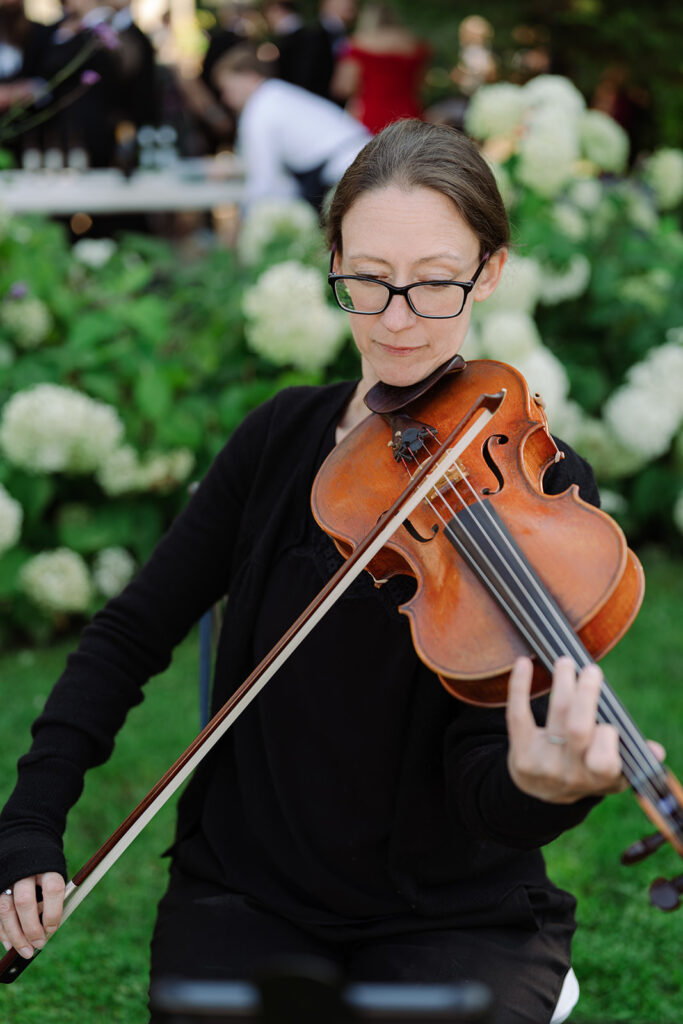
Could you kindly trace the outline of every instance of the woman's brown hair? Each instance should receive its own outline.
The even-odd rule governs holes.
[[[338,183],[326,216],[326,235],[329,247],[342,252],[342,221],[349,209],[362,194],[393,185],[406,190],[421,187],[432,189],[451,199],[459,212],[479,239],[481,258],[487,252],[492,253],[510,244],[510,231],[506,211],[493,174],[474,142],[461,132],[449,126],[426,123],[416,119],[407,119],[391,124],[371,140],[361,151]]]

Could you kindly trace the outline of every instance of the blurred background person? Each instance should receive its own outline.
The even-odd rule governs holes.
[[[494,30],[490,22],[477,15],[465,17],[460,24],[458,33],[459,47],[458,61],[451,73],[451,77],[462,94],[469,98],[482,85],[495,81],[498,76],[498,63],[492,49]]]
[[[117,96],[119,111],[119,119],[132,123],[137,129],[143,125],[155,125],[159,123],[160,112],[158,83],[155,51],[151,40],[134,21],[129,0],[107,0],[114,13],[109,22],[118,35],[118,46],[114,52],[117,69]]]
[[[237,146],[245,168],[245,207],[259,199],[274,197],[303,197],[319,210],[326,193],[338,180],[370,137],[363,125],[333,103],[292,84],[273,77],[274,65],[259,57],[257,47],[245,44],[233,49],[218,62],[214,70],[214,80],[224,102],[238,117]]]
[[[234,2],[223,3],[218,10],[216,27],[209,33],[207,50],[202,61],[201,78],[207,87],[218,96],[213,83],[213,70],[217,61],[236,45],[264,37],[266,32],[266,22],[256,4],[247,0],[234,0]]]
[[[29,141],[45,152],[52,151],[55,161],[71,162],[71,154],[78,152],[86,163],[94,167],[110,167],[114,161],[116,146],[116,125],[120,119],[119,96],[120,85],[119,68],[115,52],[119,45],[118,37],[109,24],[115,13],[112,7],[103,7],[98,0],[63,0],[64,17],[51,27],[48,42],[41,55],[41,77],[50,83],[58,76],[65,76],[55,86],[46,105],[54,110],[53,115],[46,119],[36,136]],[[84,63],[78,59],[84,51],[91,51]],[[73,71],[65,74],[73,66]]]
[[[351,20],[355,10],[355,3],[350,0],[325,0],[325,21],[320,17],[312,24],[305,23],[296,0],[266,0],[263,11],[271,39],[277,50],[277,61],[276,74],[278,78],[326,98],[330,98],[330,84],[336,59],[335,50],[343,39],[346,23],[342,15],[348,18],[347,7],[351,12]]]
[[[345,102],[347,110],[360,121],[374,134],[393,121],[402,118],[423,118],[423,108],[421,95],[424,78],[431,55],[430,47],[401,23],[393,9],[384,3],[365,5],[358,18],[357,28],[341,55],[334,74],[331,87],[333,96]]]
[[[615,61],[607,65],[601,74],[591,97],[590,106],[611,116],[627,133],[630,143],[630,163],[634,161],[641,152],[653,149],[656,145],[650,95],[645,87],[635,83],[627,62]]]
[[[7,110],[16,103],[30,102],[40,85],[43,72],[43,56],[51,35],[49,27],[30,21],[25,13],[23,0],[0,0],[0,112]]]
[[[553,68],[550,46],[549,32],[544,27],[519,24],[512,29],[512,37],[516,46],[511,58],[508,76],[509,80],[516,84],[523,85],[532,78],[541,74],[552,73],[563,73],[561,68]]]
[[[329,38],[334,61],[338,59],[342,48],[347,40],[349,32],[357,16],[357,5],[356,0],[320,0],[318,21]]]
[[[499,64],[492,47],[494,30],[490,22],[478,15],[466,16],[459,25],[458,34],[458,61],[449,73],[450,80],[455,84],[457,90],[455,94],[432,105],[427,112],[426,119],[434,123],[448,124],[460,130],[464,130],[465,116],[471,97],[480,86],[496,81],[499,74]]]

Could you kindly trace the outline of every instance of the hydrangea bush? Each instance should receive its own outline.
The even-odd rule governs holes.
[[[624,130],[598,111],[588,110],[581,94],[564,77],[543,75],[523,85],[495,84],[478,90],[468,110],[466,129],[478,140],[498,180],[513,226],[514,246],[497,293],[477,307],[464,354],[503,358],[517,365],[546,400],[552,430],[574,445],[593,464],[609,507],[636,543],[651,540],[680,545],[683,498],[683,239],[680,222],[683,199],[683,151],[669,148],[631,156]]]
[[[211,246],[187,258],[167,242],[141,237],[81,241],[70,249],[59,226],[38,219],[9,217],[0,210],[0,641],[27,634],[44,639],[81,621],[128,582],[226,439],[248,411],[285,386],[355,376],[359,371],[345,316],[336,309],[326,283],[327,258],[314,213],[303,203],[263,202],[248,216],[235,251]],[[653,539],[675,546],[683,533],[683,317],[682,152],[669,148],[631,160],[622,130],[587,105],[567,80],[543,75],[523,87],[499,83],[479,90],[471,104],[467,126],[491,162],[511,217],[515,243],[497,293],[476,307],[463,354],[511,361],[545,399],[552,430],[571,443],[594,464],[608,509],[622,522],[634,544]]]
[[[83,240],[70,248],[60,227],[40,219],[0,215],[0,643],[28,634],[39,641],[77,624],[124,587],[187,498],[189,485],[203,473],[232,430],[249,410],[288,384],[321,382],[334,373],[354,375],[357,365],[349,350],[347,322],[326,292],[326,258],[316,216],[306,203],[263,203],[248,220],[235,253],[217,246],[186,259],[169,243],[145,237]]]

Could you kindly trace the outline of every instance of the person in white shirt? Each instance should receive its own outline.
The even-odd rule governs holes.
[[[238,115],[237,146],[245,167],[245,208],[258,199],[304,197],[318,210],[330,186],[334,185],[371,137],[363,125],[333,103],[292,84],[272,77],[272,66],[260,57],[257,48],[245,43],[234,48],[216,64],[213,74],[214,83],[225,105]]]

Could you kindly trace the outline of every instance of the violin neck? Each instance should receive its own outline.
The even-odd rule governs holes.
[[[524,638],[549,673],[558,657],[572,657],[578,670],[594,662],[563,612],[546,588],[489,501],[483,500],[460,510],[445,526],[445,534]],[[608,684],[603,680],[597,711],[597,721],[615,726],[619,735],[619,747],[624,774],[645,810],[678,851],[683,856],[683,791],[675,779],[658,761],[630,716]]]

